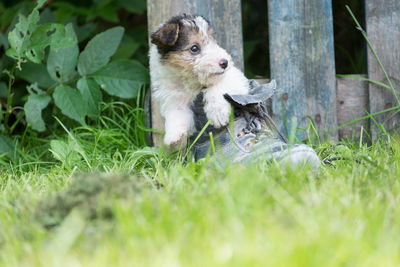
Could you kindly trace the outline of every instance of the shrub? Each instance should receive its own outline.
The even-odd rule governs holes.
[[[143,52],[147,45],[147,35],[141,14],[145,9],[145,1],[105,0],[90,4],[82,3],[86,8],[72,4],[76,1],[59,2],[46,5],[46,0],[38,0],[36,6],[26,2],[7,7],[0,3],[0,25],[2,30],[0,34],[0,49],[5,49],[5,55],[0,57],[0,103],[0,154],[13,150],[14,144],[11,137],[28,132],[35,132],[45,137],[58,128],[57,117],[66,125],[88,125],[100,116],[100,105],[104,99],[109,100],[115,98],[129,100],[137,97],[141,89],[145,88],[149,81],[147,68],[143,65]],[[132,15],[140,20],[128,34],[123,27],[114,25],[131,25]],[[100,27],[103,31],[95,33]],[[138,57],[132,58],[137,51]],[[126,21],[120,21],[121,16]]]

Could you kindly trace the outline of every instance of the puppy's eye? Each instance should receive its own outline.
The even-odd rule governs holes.
[[[191,46],[190,50],[192,54],[198,54],[200,51],[200,47],[198,45],[195,45]]]

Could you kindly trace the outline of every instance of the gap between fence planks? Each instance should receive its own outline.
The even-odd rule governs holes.
[[[159,25],[167,20],[172,16],[184,13],[201,15],[208,19],[216,31],[217,42],[231,54],[236,65],[243,70],[243,47],[242,28],[241,7],[240,0],[221,0],[217,1],[209,0],[147,0],[148,28],[149,34],[155,30]],[[160,130],[164,130],[164,123],[161,117],[157,103],[152,98],[151,103],[151,115],[152,119],[151,124],[152,128]],[[153,133],[152,139],[155,146],[162,146],[162,134]]]

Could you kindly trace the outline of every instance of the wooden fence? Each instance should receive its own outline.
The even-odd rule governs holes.
[[[336,78],[334,51],[332,7],[332,0],[267,0],[268,4],[269,32],[269,46],[271,78],[276,80],[279,88],[285,94],[272,100],[273,115],[283,131],[296,127],[298,137],[304,138],[311,120],[321,137],[336,139],[359,134],[361,127],[368,129],[366,120],[352,126],[336,129],[339,125],[360,117],[399,105],[396,98],[390,90],[367,81],[353,78]],[[209,19],[217,33],[217,40],[233,57],[236,65],[243,68],[243,46],[241,20],[241,0],[148,0],[148,21],[149,32],[154,31],[158,25],[172,16],[183,12],[202,15]],[[400,88],[400,0],[364,0],[367,34],[395,88]],[[365,78],[388,84],[386,76],[371,50],[368,48],[368,72]],[[394,111],[374,117],[376,121],[383,124],[386,129],[394,129],[399,126],[400,114]],[[162,129],[163,125],[156,103],[152,102],[152,128]],[[372,137],[376,138],[381,131],[372,121],[370,130]],[[160,137],[154,134],[153,139],[156,145],[160,144]]]

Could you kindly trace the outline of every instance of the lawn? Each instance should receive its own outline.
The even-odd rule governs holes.
[[[222,169],[213,158],[185,164],[176,156],[166,155],[162,150],[135,146],[138,136],[128,135],[129,120],[122,116],[121,121],[127,120],[127,124],[115,123],[110,126],[78,128],[68,132],[68,136],[50,141],[37,140],[45,145],[35,151],[33,144],[29,144],[31,158],[14,160],[19,163],[4,164],[0,176],[0,265],[5,266],[308,266],[398,266],[400,261],[400,193],[399,176],[400,140],[393,138],[370,145],[345,143],[337,144],[324,143],[314,146],[321,157],[344,156],[346,160],[335,161],[332,166],[325,166],[316,172],[308,168],[284,169],[276,163],[268,165],[261,160],[251,165],[229,164]],[[69,144],[72,150],[65,152],[62,144]],[[37,163],[26,163],[36,156]],[[38,160],[47,156],[47,161]]]

